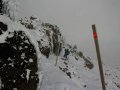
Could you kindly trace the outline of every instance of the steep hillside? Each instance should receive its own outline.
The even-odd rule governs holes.
[[[0,89],[3,90],[57,90],[101,90],[101,85],[99,73],[98,65],[96,60],[93,60],[82,53],[82,51],[78,51],[76,47],[68,44],[63,40],[63,37],[58,26],[47,23],[45,23],[41,22],[38,18],[32,16],[29,18],[24,18],[17,22],[13,22],[6,17],[1,15],[0,16]],[[107,90],[119,90],[120,88],[120,67],[114,67],[103,65],[104,67],[106,83]],[[68,59],[63,58],[65,48],[68,48],[70,52]],[[56,63],[56,59],[57,61],[57,66]]]
[[[49,55],[50,54],[54,54],[56,55],[61,52],[62,47],[63,43],[64,43],[63,38],[58,26],[57,25],[53,25],[48,23],[41,22],[38,18],[32,16],[29,18],[22,19],[21,18],[20,23],[26,27],[28,30],[29,28],[29,31],[33,37],[35,39],[36,39],[39,45],[39,48],[42,54],[44,54],[48,59]],[[58,50],[59,47],[59,52]]]
[[[68,60],[63,60],[63,59],[60,55],[58,58],[58,62],[56,67],[55,64],[56,56],[52,56],[48,59],[47,59],[44,57],[42,57],[41,62],[42,68],[44,75],[41,86],[41,89],[39,90],[101,90],[102,88],[99,73],[98,65],[96,61],[95,60],[91,60],[91,61],[94,66],[92,69],[86,66],[86,60],[82,59],[84,58],[75,59],[76,55],[74,55],[71,53]],[[107,90],[119,90],[120,88],[120,70],[119,72],[120,68],[119,67],[115,68],[109,66],[103,65],[104,67],[106,83],[106,86]]]
[[[23,20],[21,20],[21,23],[26,26],[27,29],[29,25],[29,22],[31,26],[32,24],[32,28],[30,28],[31,35],[34,31],[34,35],[32,36],[37,36],[37,34],[41,34],[44,36],[39,36],[38,41],[38,42],[40,46],[38,47],[42,47],[46,48],[49,47],[50,49],[50,54],[49,59],[48,57],[45,53],[44,55],[44,50],[43,53],[40,48],[40,50],[43,55],[42,57],[41,58],[41,67],[43,72],[43,76],[42,83],[40,87],[41,90],[74,90],[72,89],[79,90],[101,90],[101,83],[99,73],[98,65],[96,61],[91,59],[91,58],[86,56],[80,51],[78,51],[76,47],[73,47],[65,42],[64,42],[62,34],[61,34],[59,29],[56,25],[52,25],[48,23],[43,23],[38,19],[34,17],[30,17],[27,22]],[[106,86],[108,90],[119,90],[120,82],[119,75],[120,77],[119,71],[116,69],[111,67],[112,69],[105,65],[104,66],[103,64],[105,73],[106,81]],[[64,50],[65,48],[69,48],[70,52],[69,59],[67,60],[63,60]],[[56,55],[59,55],[58,58],[57,66],[55,66],[56,60],[57,59]],[[39,30],[36,35],[36,30]],[[47,56],[48,59],[47,59],[43,56]],[[36,23],[37,21],[37,25]],[[39,21],[39,25],[38,23]]]

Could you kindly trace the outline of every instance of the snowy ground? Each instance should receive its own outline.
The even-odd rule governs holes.
[[[54,66],[54,64],[52,60],[49,60],[44,58],[43,60],[42,58],[43,63],[42,61],[42,67],[44,68],[42,68],[44,72],[44,74],[43,81],[41,85],[41,89],[39,90],[82,90],[80,89],[84,90],[82,86],[81,87],[79,86],[70,79],[68,78],[70,77],[66,76],[66,74],[62,72],[59,68]]]
[[[81,61],[77,61],[72,57],[74,56],[70,56],[69,59],[69,61],[65,61],[61,59],[61,57],[59,57],[58,64],[59,65],[55,66],[55,62],[56,58],[55,56],[50,57],[52,58],[47,59],[44,57],[42,57],[41,66],[42,66],[43,74],[44,74],[41,86],[42,87],[38,90],[100,90],[102,89],[97,66],[96,64],[95,66],[92,70],[88,70],[90,69],[84,67],[84,62],[81,58]],[[109,78],[113,76],[109,76],[109,77],[107,77],[108,86],[107,84],[107,90],[120,90],[114,83],[113,85],[113,79],[111,78]],[[63,67],[62,68],[66,67],[66,66],[65,62],[66,62],[69,70],[67,71],[71,72],[71,78],[68,77],[66,73],[60,70],[59,67]],[[115,81],[116,83],[116,80]]]

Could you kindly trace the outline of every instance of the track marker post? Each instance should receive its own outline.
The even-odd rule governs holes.
[[[98,61],[99,69],[101,80],[103,90],[106,90],[105,81],[103,69],[102,64],[100,52],[99,45],[98,38],[95,25],[92,25],[93,35],[95,44],[96,50]]]

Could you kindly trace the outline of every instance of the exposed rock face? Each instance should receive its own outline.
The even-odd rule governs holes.
[[[2,84],[2,88],[1,90],[32,90],[36,90],[39,79],[38,78],[38,74],[36,73],[38,69],[37,64],[37,56],[36,51],[34,47],[27,36],[26,35],[23,31],[13,31],[15,32],[10,32],[9,31],[8,36],[5,41],[7,42],[3,43],[0,43],[0,75]],[[7,29],[7,25],[3,24],[5,23],[0,22],[0,34],[1,36],[4,30],[4,33]]]
[[[0,14],[2,14],[2,9],[3,5],[2,2],[3,4],[2,0],[0,0]]]
[[[60,55],[60,53],[62,50],[62,46],[64,42],[62,35],[58,26],[57,25],[53,25],[49,23],[45,23],[41,22],[42,21],[37,18],[33,16],[29,17],[31,18],[27,18],[19,20],[21,24],[31,31],[33,32],[37,32],[38,37],[41,37],[37,40],[39,45],[39,50],[40,50],[42,54],[48,58],[50,54]]]
[[[0,35],[4,33],[3,32],[7,31],[8,28],[7,25],[2,22],[0,22]]]
[[[40,48],[41,53],[47,57],[48,59],[50,52],[50,48],[48,47],[44,47]]]

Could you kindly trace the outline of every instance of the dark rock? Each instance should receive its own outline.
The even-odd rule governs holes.
[[[3,30],[4,32],[7,31],[8,28],[7,25],[2,22],[0,22],[0,35],[3,34]]]
[[[34,47],[27,36],[26,35],[23,31],[14,31],[16,32],[9,33],[9,35],[13,34],[13,37],[7,37],[5,43],[0,43],[0,73],[1,81],[4,87],[3,86],[1,90],[14,90],[16,88],[18,90],[36,90],[39,79],[38,80],[38,75],[36,73],[38,69],[37,64],[37,57],[36,52]],[[28,69],[30,72],[30,73],[27,79],[27,73]],[[6,30],[6,26],[5,25],[4,30]],[[4,28],[0,26],[0,28],[1,28],[3,29]]]
[[[68,63],[66,62],[63,63],[66,65],[68,65]]]
[[[85,89],[87,86],[88,85],[84,85]]]
[[[50,48],[46,46],[47,47],[44,47],[40,48],[41,53],[47,57],[48,59],[50,52]]]
[[[85,67],[89,68],[87,69],[92,69],[94,66],[94,64],[89,60],[90,59],[83,56],[83,58],[85,61],[84,65],[85,63]]]
[[[3,2],[4,1],[0,0],[0,14],[2,14],[3,10],[2,11],[3,6]]]
[[[71,77],[71,73],[70,72],[66,72],[66,73],[69,77],[70,79]]]

